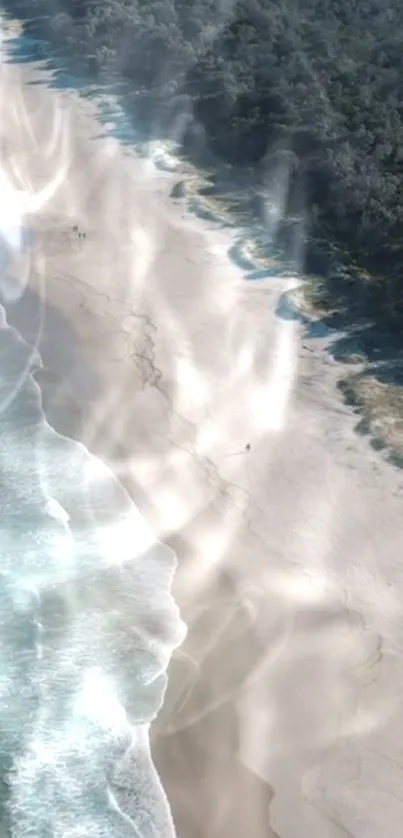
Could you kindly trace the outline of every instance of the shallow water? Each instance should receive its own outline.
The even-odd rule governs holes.
[[[114,793],[114,775],[123,759],[130,759],[142,785],[146,782],[159,805],[153,807],[155,818],[149,821],[145,835],[162,834],[171,834],[170,818],[163,793],[151,764],[144,730],[155,716],[163,700],[166,684],[165,672],[171,652],[183,637],[184,628],[169,591],[176,562],[172,551],[154,539],[153,534],[111,472],[80,444],[58,435],[47,423],[42,409],[40,391],[31,374],[41,363],[38,353],[22,340],[17,331],[6,325],[3,309],[0,335],[0,479],[1,483],[0,706],[1,747],[3,759],[14,768],[9,784],[13,834],[61,834],[79,818],[88,835],[128,835],[136,832],[136,825],[128,821],[109,798]]]
[[[49,426],[42,408],[41,391],[33,375],[44,366],[36,348],[41,328],[41,311],[31,325],[32,345],[22,338],[18,330],[8,324],[4,308],[0,305],[0,624],[0,775],[3,797],[1,820],[12,835],[59,836],[70,834],[100,835],[172,835],[173,828],[168,805],[150,757],[148,729],[163,701],[167,682],[166,671],[172,651],[183,640],[185,629],[170,592],[176,562],[173,552],[158,541],[114,475],[81,444],[58,434]],[[21,224],[25,206],[23,193],[16,192],[2,169],[0,219],[0,294],[9,306],[18,301],[9,273],[13,260],[33,243]]]
[[[389,822],[390,801],[382,801],[385,763],[397,769],[401,755],[402,628],[400,555],[401,483],[355,434],[355,418],[343,408],[335,387],[336,369],[324,352],[338,337],[298,312],[288,276],[254,276],[270,282],[243,286],[239,343],[252,325],[257,377],[249,375],[243,403],[241,442],[214,456],[227,480],[237,479],[266,508],[251,508],[251,530],[228,540],[229,565],[238,563],[244,615],[238,635],[232,627],[204,663],[204,645],[212,647],[233,602],[214,598],[217,582],[214,576],[205,596],[207,606],[199,621],[200,590],[195,583],[195,608],[188,608],[189,633],[201,671],[188,672],[188,683],[199,682],[172,722],[168,700],[154,730],[175,731],[168,747],[161,747],[159,763],[181,835],[217,834],[214,823],[227,810],[233,812],[232,827],[221,827],[220,835],[268,835],[266,785],[265,812],[257,807],[256,774],[274,786],[270,821],[281,837],[398,834],[399,811]],[[8,416],[7,485],[17,476],[5,517],[14,523],[5,537],[8,575],[4,582],[5,660],[19,688],[6,718],[8,754],[25,753],[12,786],[14,830],[37,834],[35,823],[50,831],[42,810],[52,817],[52,801],[60,764],[69,782],[57,794],[57,806],[68,832],[71,812],[86,834],[126,831],[125,816],[136,810],[135,826],[143,834],[169,834],[170,820],[148,757],[148,720],[154,716],[165,690],[164,672],[178,619],[168,595],[172,555],[160,549],[138,560],[139,534],[148,539],[129,501],[105,469],[82,448],[51,432],[42,419],[28,370],[39,362],[26,345],[16,350],[12,376],[2,387]],[[233,438],[231,404],[236,424],[240,387],[235,395],[220,387],[222,441]],[[179,499],[192,493],[190,460],[181,460],[171,486]],[[235,242],[231,257],[246,272],[252,269],[253,241],[245,236]],[[209,297],[198,290],[190,305],[178,310],[197,350],[197,334],[191,327],[195,299],[209,311]],[[217,516],[205,514],[209,533],[221,535],[226,523],[224,503]],[[251,295],[259,294],[268,317],[247,319]],[[235,714],[235,699],[216,712],[217,698],[223,702],[240,683],[245,691]],[[151,621],[146,601],[158,602],[163,592],[169,613],[165,622],[159,608]],[[144,830],[139,818],[151,798],[154,819]],[[67,344],[57,322],[57,338],[58,364]],[[5,334],[5,359],[11,359],[8,342],[19,343],[17,332]],[[256,780],[249,797],[241,760]],[[258,427],[250,421],[251,407],[271,425]],[[298,335],[322,344],[301,352]],[[154,595],[153,584],[163,565],[168,576]],[[9,320],[27,336],[17,320],[16,306],[7,306]],[[13,557],[18,549],[21,582],[16,581]],[[15,728],[18,714],[27,719],[25,732]],[[164,464],[165,449],[156,451],[157,468]],[[26,339],[34,343],[41,316]],[[173,280],[169,300],[176,304],[177,285]],[[15,421],[26,414],[32,417],[15,430]],[[245,458],[245,433],[253,446]],[[214,544],[211,538],[204,551],[207,559]],[[145,422],[152,414],[141,401]],[[83,794],[93,801],[85,812]],[[396,800],[401,779],[393,780]],[[252,539],[252,525],[263,540]],[[36,487],[25,496],[20,487]],[[124,809],[115,822],[117,805]],[[232,758],[238,746],[242,759]],[[22,663],[11,671],[11,660]]]
[[[0,737],[0,820],[3,833],[15,836],[117,835],[169,836],[174,833],[169,808],[150,756],[149,727],[163,702],[167,680],[166,671],[172,651],[182,640],[186,631],[170,592],[176,561],[173,552],[156,540],[151,530],[113,474],[81,444],[58,434],[49,426],[42,407],[41,392],[33,376],[44,364],[35,346],[41,327],[41,315],[32,326],[32,345],[23,340],[17,329],[8,325],[4,308],[0,306]],[[3,170],[0,227],[0,293],[6,303],[13,305],[15,290],[8,273],[14,259],[33,242],[22,224],[21,195],[9,194],[10,182]],[[2,61],[20,64],[47,60],[45,44],[23,37],[13,37],[2,51]],[[54,86],[77,86],[78,80],[54,69]]]

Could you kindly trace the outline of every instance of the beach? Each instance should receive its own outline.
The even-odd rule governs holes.
[[[252,283],[229,257],[233,232],[199,220],[169,194],[181,175],[163,171],[115,138],[99,117],[98,105],[75,92],[50,89],[50,73],[38,64],[6,63],[3,45],[0,116],[3,188],[2,229],[8,228],[10,257],[2,278],[1,296],[8,320],[39,352],[45,368],[37,374],[47,418],[62,434],[74,436],[111,466],[156,534],[175,551],[178,563],[173,592],[189,635],[173,657],[165,706],[151,729],[154,759],[170,803],[179,838],[243,836],[290,838],[356,838],[400,835],[403,812],[403,757],[402,688],[403,610],[402,531],[403,475],[356,433],[357,417],[336,388],[342,371],[328,352],[331,334],[304,342],[301,322],[278,314],[282,294],[298,284],[298,278],[274,278]],[[22,227],[27,233],[24,246],[15,245],[12,233]]]

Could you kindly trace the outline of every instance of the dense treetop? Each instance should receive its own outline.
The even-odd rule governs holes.
[[[251,166],[258,177],[274,183],[277,172],[286,170],[285,212],[304,213],[311,234],[335,243],[351,253],[374,274],[374,286],[383,281],[384,301],[396,313],[403,310],[403,69],[403,2],[397,0],[181,0],[13,0],[12,6],[63,42],[86,56],[93,67],[109,67],[129,79],[141,102],[153,103],[153,112],[180,126],[187,138],[191,132],[189,120],[202,127],[205,138],[218,159],[238,167]]]

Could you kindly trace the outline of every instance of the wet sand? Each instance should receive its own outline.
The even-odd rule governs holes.
[[[336,838],[386,835],[398,838],[403,813],[402,636],[402,475],[356,435],[354,412],[343,404],[336,386],[340,369],[326,354],[326,337],[302,346],[300,324],[277,317],[279,298],[291,282],[282,278],[246,284],[241,268],[230,261],[231,235],[192,217],[169,197],[176,179],[105,136],[93,103],[46,88],[46,73],[36,66],[1,64],[1,129],[7,182],[34,193],[36,205],[16,198],[15,215],[32,232],[32,243],[9,267],[1,288],[9,322],[39,348],[46,369],[38,375],[48,419],[64,433],[74,435],[110,463],[158,534],[175,548],[179,563],[174,592],[190,631],[182,650],[173,657],[167,702],[153,729],[153,753],[172,806],[179,837],[276,836],[284,838]]]

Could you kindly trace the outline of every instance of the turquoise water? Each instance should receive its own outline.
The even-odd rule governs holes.
[[[3,814],[12,826],[13,836],[170,835],[172,828],[168,807],[149,755],[148,729],[163,701],[166,684],[166,669],[172,650],[183,638],[184,628],[170,592],[175,559],[169,548],[154,540],[152,532],[112,473],[80,444],[57,434],[47,423],[41,405],[41,393],[31,374],[41,366],[39,354],[8,325],[2,308],[0,335],[0,703],[0,755],[8,801],[3,804]]]
[[[173,552],[157,540],[122,486],[104,464],[91,455],[84,446],[53,431],[46,419],[34,374],[44,365],[35,347],[41,316],[28,294],[23,295],[30,309],[24,313],[31,326],[33,345],[24,340],[16,327],[8,324],[5,310],[0,304],[0,836],[47,838],[92,838],[136,836],[169,838],[174,832],[169,806],[150,757],[149,728],[163,702],[167,681],[166,671],[172,651],[183,639],[185,630],[170,592],[176,562]],[[28,234],[15,226],[0,231],[0,292],[9,312],[19,297],[7,273],[16,255],[32,243]],[[66,342],[60,339],[51,351],[60,355]],[[4,201],[8,197],[6,179],[1,185]]]
[[[150,756],[149,727],[163,703],[167,680],[166,671],[172,651],[183,640],[185,628],[170,592],[176,564],[174,553],[156,539],[128,495],[109,470],[82,445],[53,431],[42,410],[41,393],[33,375],[43,364],[35,347],[24,341],[17,329],[8,325],[4,308],[0,305],[0,836],[47,838],[124,838],[132,836],[167,838],[175,833],[169,807]],[[7,272],[16,252],[30,246],[29,238],[21,229],[2,230],[0,237],[0,291],[4,302],[13,304]],[[2,60],[9,63],[38,61],[48,65],[44,44],[22,36],[8,41]],[[79,87],[79,80],[54,68],[53,85]],[[112,116],[105,107],[104,119]]]

